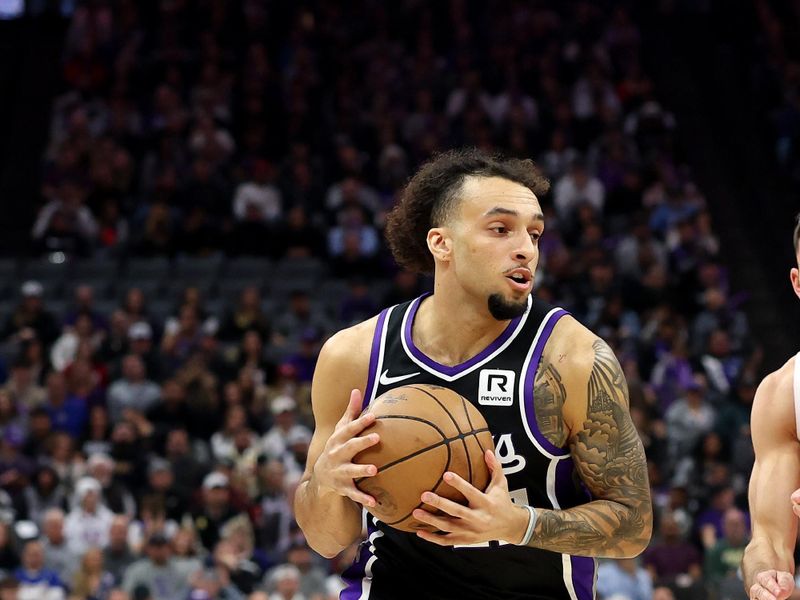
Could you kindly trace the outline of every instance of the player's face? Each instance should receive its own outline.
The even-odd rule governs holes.
[[[541,207],[533,193],[524,186],[502,178],[469,177],[464,183],[458,208],[448,232],[451,243],[450,259],[458,281],[465,290],[479,298],[484,298],[493,317],[499,320],[507,320],[521,315],[527,307],[527,299],[533,289],[533,279],[539,256],[538,241],[543,232],[544,226]]]

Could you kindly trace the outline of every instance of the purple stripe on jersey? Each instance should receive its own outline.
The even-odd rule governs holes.
[[[369,551],[372,544],[368,537],[377,530],[371,523],[368,514],[367,527],[367,540],[360,545],[355,560],[342,574],[342,578],[347,587],[341,591],[339,596],[340,600],[357,600],[361,597],[362,593],[363,580],[366,575],[366,566],[369,560],[374,555]]]
[[[366,408],[371,400],[372,391],[375,381],[378,376],[377,372],[379,356],[380,355],[382,334],[389,308],[386,308],[379,314],[372,342],[369,366],[368,371],[368,378],[366,387],[363,393],[362,404],[362,410]]]
[[[415,346],[412,337],[412,327],[416,314],[423,299],[430,293],[421,296],[411,304],[405,324],[403,335],[407,346],[414,358],[431,368],[447,376],[454,376],[472,367],[485,359],[493,353],[509,339],[514,333],[527,312],[524,315],[511,320],[503,332],[481,352],[464,362],[454,366],[447,366],[435,361],[426,355]],[[530,297],[527,304],[530,311]]]
[[[555,483],[555,494],[561,509],[570,508],[578,504],[575,497],[575,492],[572,477],[574,466],[573,459],[571,457],[559,460],[556,466]]]
[[[546,344],[556,324],[560,318],[568,313],[563,310],[558,310],[550,316],[543,329],[534,349],[532,357],[525,374],[524,391],[525,412],[530,430],[542,448],[554,455],[562,455],[567,454],[568,450],[557,447],[547,440],[539,430],[535,414],[533,392],[535,375]]]
[[[594,597],[594,588],[596,564],[595,558],[578,556],[571,556],[570,559],[572,567],[572,581],[576,594],[577,600],[592,600]]]

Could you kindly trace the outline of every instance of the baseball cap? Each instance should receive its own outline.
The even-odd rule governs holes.
[[[91,477],[83,477],[75,484],[75,492],[78,498],[81,499],[90,491],[94,491],[100,493],[102,490],[101,484],[95,479]]]
[[[129,327],[128,332],[128,337],[133,340],[138,339],[152,339],[152,329],[148,322],[141,321],[135,323]]]
[[[28,297],[41,297],[44,290],[42,285],[40,282],[33,280],[28,280],[22,284],[21,288],[21,292],[23,296]]]
[[[159,457],[154,457],[150,462],[148,468],[148,475],[151,475],[157,472],[166,471],[172,472],[172,467],[170,462],[163,458]]]
[[[222,473],[216,472],[212,472],[207,475],[204,479],[202,485],[203,489],[209,490],[211,489],[228,487],[229,483],[228,477]]]
[[[274,398],[271,404],[271,411],[273,415],[277,415],[281,413],[294,410],[296,407],[296,402],[289,396],[284,395]]]
[[[306,444],[310,443],[311,439],[311,435],[306,429],[297,427],[291,430],[287,437],[287,443],[290,447],[295,444]]]

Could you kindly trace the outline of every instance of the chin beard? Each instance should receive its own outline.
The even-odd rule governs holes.
[[[503,298],[501,294],[496,293],[490,295],[488,299],[488,308],[492,316],[499,321],[510,320],[522,316],[525,312],[527,308],[527,299],[520,302],[510,302]]]

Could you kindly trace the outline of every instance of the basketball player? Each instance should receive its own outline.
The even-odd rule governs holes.
[[[794,588],[794,551],[797,533],[797,520],[793,513],[800,515],[797,505],[800,498],[800,416],[800,356],[798,354],[764,379],[757,389],[751,415],[751,431],[755,454],[755,462],[749,483],[749,501],[753,530],[752,539],[746,549],[742,564],[746,588],[752,600],[782,600],[791,596]],[[796,259],[800,267],[800,214],[794,230],[793,240]],[[800,298],[800,273],[797,268],[791,268],[790,277],[795,294]]]
[[[313,549],[331,558],[362,535],[362,505],[373,506],[375,499],[357,490],[352,479],[376,475],[376,466],[353,464],[354,455],[378,441],[377,434],[354,437],[375,420],[371,413],[359,414],[376,397],[393,388],[410,384],[436,384],[452,389],[471,400],[484,416],[494,437],[496,452],[487,451],[485,459],[493,476],[486,490],[478,490],[454,474],[445,474],[445,482],[463,492],[470,506],[459,505],[426,491],[419,500],[443,512],[439,517],[417,508],[412,515],[438,532],[401,533],[366,514],[367,539],[345,577],[349,585],[342,599],[593,599],[597,557],[634,557],[644,550],[651,536],[652,517],[644,451],[629,415],[627,386],[621,368],[608,346],[561,309],[533,298],[532,287],[544,225],[539,199],[549,185],[530,161],[496,159],[472,150],[442,154],[423,167],[409,183],[388,221],[387,236],[396,261],[410,269],[434,273],[434,293],[387,309],[374,318],[335,334],[322,349],[311,388],[316,426],[306,469],[295,498],[296,517]]]

